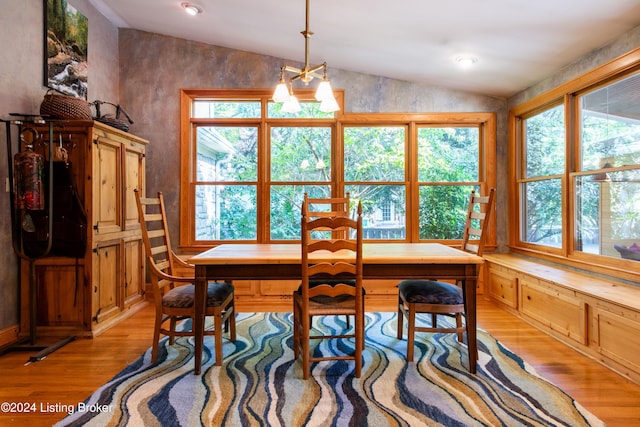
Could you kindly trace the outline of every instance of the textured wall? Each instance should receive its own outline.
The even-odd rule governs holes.
[[[0,118],[7,119],[9,113],[38,113],[40,104],[47,89],[43,86],[43,0],[38,0],[2,1],[2,14],[0,14],[0,40],[2,44],[3,59],[0,63]],[[74,0],[70,2],[89,19],[89,77],[89,100],[100,99],[118,100],[118,30],[92,7],[87,0]],[[18,261],[12,249],[9,194],[5,192],[5,182],[8,172],[6,150],[6,133],[4,122],[0,128],[0,233],[0,306],[0,330],[18,322]]]
[[[633,29],[609,44],[593,51],[571,64],[568,65],[561,70],[509,99],[508,106],[512,108],[522,103],[561,85],[566,82],[576,78],[590,71],[599,66],[640,47],[640,26]]]
[[[284,62],[277,58],[134,30],[120,30],[121,103],[133,117],[136,123],[130,128],[132,132],[150,141],[147,157],[147,194],[164,191],[175,246],[178,242],[179,194],[180,165],[178,161],[179,155],[179,92],[181,88],[273,88],[277,82],[280,68]],[[498,116],[498,140],[501,147],[506,145],[506,99],[477,95],[330,68],[331,85],[345,90],[345,112],[496,112]],[[499,170],[499,188],[506,188],[506,167]],[[500,226],[501,241],[505,241],[504,228]]]

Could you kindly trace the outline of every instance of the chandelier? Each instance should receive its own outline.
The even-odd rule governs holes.
[[[293,82],[298,79],[302,81],[306,87],[314,78],[321,79],[315,94],[315,99],[320,102],[320,110],[324,112],[334,112],[340,109],[333,94],[331,86],[327,77],[327,67],[326,62],[322,64],[311,67],[309,64],[309,41],[310,37],[313,33],[309,30],[309,0],[306,0],[306,19],[305,30],[301,32],[305,39],[305,63],[302,69],[287,65],[281,67],[280,72],[280,79],[275,89],[273,96],[273,101],[279,103],[283,103],[282,111],[290,113],[297,113],[301,108],[298,100],[293,91]],[[287,81],[285,81],[285,72],[296,73]]]

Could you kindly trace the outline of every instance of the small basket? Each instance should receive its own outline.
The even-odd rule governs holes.
[[[108,102],[103,101],[95,100],[90,105],[94,106],[96,113],[93,119],[102,123],[106,124],[115,128],[123,131],[128,132],[130,124],[134,123],[130,117],[119,105]],[[100,108],[102,104],[107,104],[115,107],[115,114],[106,114],[102,115]],[[125,120],[120,118],[121,112],[125,116]]]
[[[58,119],[81,120],[92,120],[90,105],[83,99],[65,95],[55,94],[48,91],[45,95],[40,107],[40,115]]]

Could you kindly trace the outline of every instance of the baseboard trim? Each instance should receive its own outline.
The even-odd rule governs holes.
[[[17,324],[4,329],[0,330],[0,347],[4,347],[12,344],[17,342],[19,338],[19,325]]]

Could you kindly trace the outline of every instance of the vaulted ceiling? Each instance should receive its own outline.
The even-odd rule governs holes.
[[[436,1],[422,0],[309,0],[309,27],[313,33],[309,49],[311,66],[327,61],[329,69],[335,68],[500,97],[509,97],[546,78],[584,55],[609,43],[640,24],[640,0],[459,0]],[[303,62],[304,58],[304,39],[300,32],[305,29],[305,0],[88,0],[115,25]],[[196,5],[203,11],[195,16],[187,16],[180,4],[187,1]],[[461,55],[471,55],[478,60],[466,69],[455,61]]]

